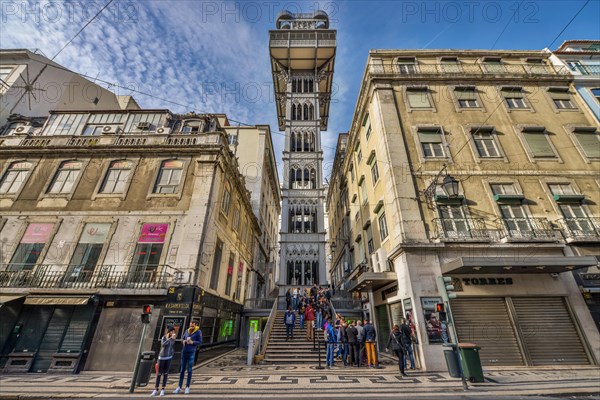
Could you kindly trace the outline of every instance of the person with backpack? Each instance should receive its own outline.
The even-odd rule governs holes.
[[[296,315],[294,311],[293,311],[291,307],[290,306],[284,315],[284,323],[286,327],[286,341],[292,339],[293,341],[295,323],[296,319]]]
[[[336,334],[332,324],[330,317],[325,324],[324,337],[326,344],[327,348],[326,353],[326,368],[328,369],[334,366],[334,352],[336,344]]]
[[[340,325],[339,332],[340,340],[341,344],[340,345],[341,351],[340,351],[342,359],[344,366],[348,366],[348,361],[347,361],[349,353],[349,345],[348,341],[349,341],[347,329],[348,329],[348,325],[346,321],[342,320],[341,327]]]
[[[158,396],[156,395],[165,396],[164,392],[167,384],[168,376],[171,363],[174,353],[174,347],[177,335],[176,329],[173,325],[169,325],[167,328],[165,333],[161,339],[161,349],[158,358],[158,367],[156,373],[156,381],[155,388],[151,395],[152,396]],[[159,395],[159,388],[161,376],[163,377],[163,381],[162,388]]]
[[[386,352],[388,352],[391,344],[391,350],[395,353],[398,358],[398,363],[401,375],[406,377],[408,375],[405,373],[406,355],[407,351],[403,339],[403,334],[400,330],[399,325],[394,325],[386,346]]]
[[[193,366],[195,358],[195,354],[198,346],[202,344],[202,332],[200,331],[198,321],[194,320],[190,322],[190,326],[185,332],[182,338],[183,344],[184,344],[181,355],[181,362],[179,384],[173,393],[177,394],[181,393],[185,372],[187,368],[187,382],[184,393],[189,395],[192,376]]]

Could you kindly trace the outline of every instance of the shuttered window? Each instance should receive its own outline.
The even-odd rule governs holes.
[[[578,129],[576,128],[573,133],[579,143],[580,147],[588,158],[600,158],[600,142],[599,138],[598,133],[595,129]]]
[[[419,140],[425,157],[445,157],[442,135],[441,129],[437,128],[422,128],[424,129],[419,129],[418,134]]]
[[[544,129],[523,129],[523,136],[528,146],[533,157],[554,157],[556,156],[547,136]]]
[[[554,104],[556,108],[561,109],[571,109],[575,108],[575,107],[572,101],[570,92],[569,92],[568,88],[549,88],[548,93]]]
[[[412,88],[407,90],[407,95],[409,106],[412,108],[431,108],[431,105],[429,97],[427,88]]]
[[[475,108],[479,107],[476,91],[475,87],[457,87],[454,92],[457,99],[458,103],[461,108]]]

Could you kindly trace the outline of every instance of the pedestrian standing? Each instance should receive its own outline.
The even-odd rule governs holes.
[[[294,333],[294,329],[296,318],[296,317],[295,313],[291,307],[290,306],[284,315],[284,323],[286,327],[286,341],[291,339],[293,340]]]
[[[292,307],[295,311],[296,310],[298,306],[299,296],[300,289],[298,288],[294,288],[292,292]]]
[[[326,353],[326,367],[329,368],[334,366],[334,351],[336,343],[336,335],[332,323],[331,319],[327,319],[329,320],[326,322],[324,334],[327,348]]]
[[[405,372],[406,356],[406,349],[403,342],[402,334],[398,325],[394,325],[386,346],[386,352],[388,352],[390,348],[390,344],[392,350],[398,358],[398,363],[401,375],[403,376],[407,376]]]
[[[190,322],[190,326],[185,332],[182,339],[184,345],[182,350],[179,383],[178,387],[175,389],[174,394],[178,394],[181,393],[185,372],[187,368],[187,380],[185,390],[185,394],[189,394],[191,385],[193,365],[197,348],[202,342],[202,333],[199,329],[198,322],[194,320]]]
[[[300,329],[304,329],[305,325],[305,318],[306,306],[304,298],[303,297],[300,301],[299,305],[298,310],[300,321]]]
[[[155,388],[151,395],[152,396],[158,396],[156,395],[165,396],[164,392],[167,384],[169,371],[174,353],[174,346],[177,335],[175,327],[170,324],[167,328],[165,333],[161,339],[161,349],[158,358],[158,368],[156,376],[156,381]],[[162,388],[159,395],[159,388],[161,376],[163,377]]]
[[[358,366],[358,340],[357,342],[358,331],[353,321],[346,330],[348,341],[348,345],[350,357],[350,364],[351,366],[355,365]]]
[[[309,340],[313,340],[313,333],[315,316],[315,312],[311,304],[313,303],[309,303],[309,304],[306,308],[305,315],[305,319],[307,326],[307,339]]]
[[[341,355],[344,366],[348,366],[348,360],[347,362],[349,350],[348,336],[347,332],[348,324],[344,321],[343,321],[340,327]]]
[[[292,297],[291,290],[292,289],[288,288],[285,295],[286,305],[286,309],[289,309],[291,306]]]
[[[406,318],[401,318],[401,323],[400,330],[402,339],[402,343],[404,346],[406,354],[404,365],[404,369],[406,369],[406,359],[408,358],[410,361],[410,369],[415,369],[415,362],[412,344],[412,334],[411,329],[407,322]]]
[[[357,335],[357,346],[358,350],[357,367],[360,367],[363,361],[363,354],[365,350],[364,331],[364,327],[362,326],[362,322],[359,318],[356,323]]]
[[[374,326],[372,325],[372,321],[365,320],[364,331],[365,346],[367,355],[367,367],[375,367],[377,361],[375,352],[375,348],[376,332]]]
[[[323,309],[322,302],[316,302],[314,307],[315,311],[315,326],[317,330],[322,330],[323,326]]]

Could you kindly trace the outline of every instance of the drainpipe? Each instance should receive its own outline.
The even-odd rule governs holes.
[[[216,175],[220,157],[220,153],[219,153],[214,163],[214,166],[208,200],[205,214],[203,227],[200,241],[198,254],[194,271],[194,276],[192,284],[199,286],[198,281],[201,269],[202,250],[204,245],[208,224],[208,220],[211,208],[211,203],[213,196]]]

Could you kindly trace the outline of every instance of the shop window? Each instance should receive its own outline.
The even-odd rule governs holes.
[[[220,267],[223,249],[223,242],[217,238],[217,240],[213,260],[213,264],[211,274],[210,283],[209,287],[214,290],[217,290],[218,285],[219,281],[220,271]]]

